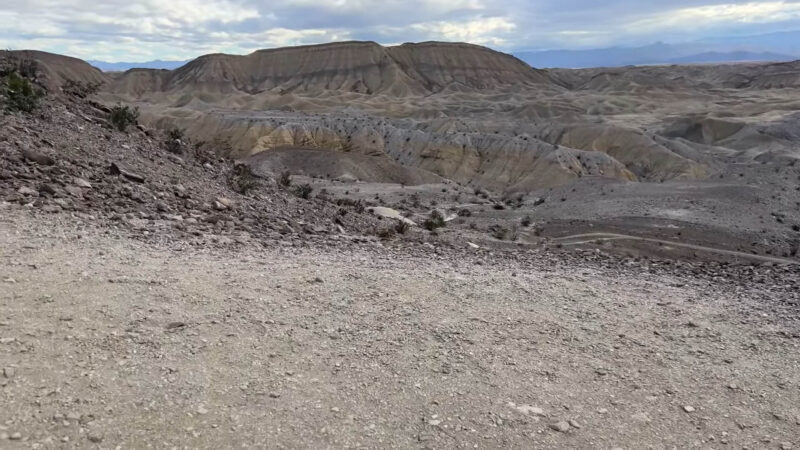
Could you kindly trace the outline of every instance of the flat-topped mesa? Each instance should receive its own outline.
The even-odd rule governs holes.
[[[276,93],[316,92],[331,91],[395,95],[424,95],[441,91],[447,88],[473,90],[494,89],[506,86],[552,83],[548,75],[534,69],[512,56],[483,47],[469,44],[433,42],[386,47],[373,42],[342,42],[336,43],[260,50],[244,56],[216,54],[202,56],[169,73],[167,83],[151,83],[151,91],[206,90],[216,92],[243,92],[253,94],[268,91]],[[111,91],[131,95],[140,95],[142,87],[142,74],[128,71],[117,79]],[[132,84],[136,85],[139,92],[127,92]],[[129,77],[138,77],[136,83],[130,83]]]

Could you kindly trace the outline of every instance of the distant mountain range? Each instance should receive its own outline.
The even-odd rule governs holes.
[[[513,52],[514,56],[537,68],[571,68],[616,67],[632,65],[685,64],[719,63],[753,61],[788,61],[800,59],[800,31],[790,31],[760,35],[710,38],[700,42],[672,44],[660,43],[637,47],[615,47],[575,50],[538,50]],[[109,62],[90,60],[90,64],[105,72],[124,71],[134,68],[163,69],[173,70],[186,64],[189,60],[180,61],[160,60],[141,62]]]
[[[133,68],[162,69],[172,70],[182,66],[190,60],[180,61],[172,61],[158,60],[143,62],[108,62],[93,60],[86,61],[93,66],[105,72],[119,72],[126,71]]]
[[[660,43],[637,47],[615,47],[575,50],[539,50],[514,52],[515,56],[533,66],[539,68],[570,68],[615,67],[633,65],[717,63],[752,61],[788,61],[800,59],[800,31],[789,31],[750,36],[732,36],[711,38],[696,42],[672,44]]]
[[[688,52],[687,44],[674,45],[664,44],[654,44],[648,46],[631,48],[617,47],[586,50],[559,50],[532,52],[518,52],[513,55],[534,67],[541,68],[571,68],[616,67],[634,65],[679,64],[721,63],[732,62],[759,61],[789,61],[798,59],[798,55],[785,54],[766,51],[748,51],[744,50],[728,51],[716,51],[712,50],[697,52],[697,46],[691,46],[695,53]]]

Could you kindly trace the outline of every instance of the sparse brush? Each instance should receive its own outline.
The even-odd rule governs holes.
[[[445,220],[442,214],[437,210],[433,210],[430,214],[428,218],[422,223],[423,228],[432,231],[446,226]]]
[[[396,236],[396,232],[394,228],[390,227],[386,228],[381,228],[377,230],[375,234],[380,238],[384,240],[388,240],[393,238]]]
[[[288,171],[283,171],[280,175],[278,179],[278,182],[281,186],[288,187],[291,185],[291,173],[287,170]]]
[[[395,225],[394,227],[394,231],[398,234],[405,234],[409,231],[410,227],[409,223],[403,220],[398,220]]]
[[[62,88],[62,92],[73,97],[84,98],[97,93],[102,83],[96,83],[71,80],[66,80]]]
[[[260,187],[260,182],[247,164],[236,164],[231,172],[230,176],[228,178],[228,183],[232,190],[240,194],[245,195],[249,192]]]
[[[518,237],[517,232],[516,226],[509,228],[499,225],[493,225],[489,227],[489,231],[493,237],[499,240],[503,240],[516,241]]]
[[[0,82],[0,96],[5,104],[5,109],[12,112],[18,112],[32,113],[38,106],[39,100],[43,94],[32,82],[18,73],[18,72],[14,71],[5,75]]]
[[[473,214],[472,213],[469,209],[463,208],[459,210],[458,209],[457,215],[460,217],[469,217]]]
[[[294,191],[295,195],[303,199],[309,199],[313,190],[312,186],[309,184],[304,184],[296,187]]]
[[[362,213],[366,210],[365,205],[361,200],[355,200],[347,198],[341,198],[336,200],[336,204],[340,206],[349,206],[353,208],[357,213]]]
[[[529,227],[532,223],[532,219],[530,216],[526,216],[521,219],[521,225],[525,227]]]
[[[165,145],[168,152],[176,154],[182,154],[184,150],[185,143],[184,142],[184,131],[181,129],[176,127],[167,132],[167,139]]]
[[[139,113],[138,107],[132,108],[128,106],[123,106],[118,104],[111,108],[109,119],[112,125],[118,130],[122,132],[125,132],[129,126],[137,124]]]

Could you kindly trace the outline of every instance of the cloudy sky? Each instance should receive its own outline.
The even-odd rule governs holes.
[[[659,41],[682,42],[718,36],[731,36],[800,30],[800,1],[667,0],[239,0],[0,0],[0,47],[13,49],[30,48],[107,61],[142,61],[156,59],[186,59],[210,52],[245,53],[261,48],[345,40],[373,40],[385,44],[430,40],[463,41],[485,45],[505,51],[599,47],[613,45],[635,46]]]

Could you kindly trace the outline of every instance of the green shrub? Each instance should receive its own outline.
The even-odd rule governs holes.
[[[178,154],[182,154],[184,150],[184,131],[181,129],[176,127],[167,132],[168,137],[166,143],[165,143],[167,151],[171,153]]]
[[[138,107],[134,108],[127,106],[118,105],[111,108],[110,117],[110,121],[114,127],[120,131],[124,132],[127,130],[128,126],[137,124],[139,113]]]
[[[42,96],[42,92],[38,89],[26,78],[21,76],[18,72],[14,71],[5,75],[2,80],[2,96],[7,110],[12,112],[19,111],[29,113],[33,111],[37,108],[39,100]]]
[[[101,83],[84,82],[72,80],[66,80],[61,91],[68,95],[80,98],[85,98],[96,93],[101,85]]]
[[[403,234],[407,233],[410,228],[410,226],[407,221],[399,220],[395,223],[394,230],[397,234]]]
[[[287,187],[291,185],[291,174],[288,170],[281,173],[278,179],[278,183],[282,186]]]
[[[309,184],[298,185],[294,192],[299,197],[305,199],[309,199],[313,190],[312,186]]]
[[[228,182],[231,189],[240,194],[244,195],[251,191],[260,187],[260,182],[247,164],[236,164],[234,167],[228,179]]]
[[[423,228],[432,231],[446,226],[445,220],[442,214],[437,210],[433,210],[430,214],[428,218],[422,223]]]

